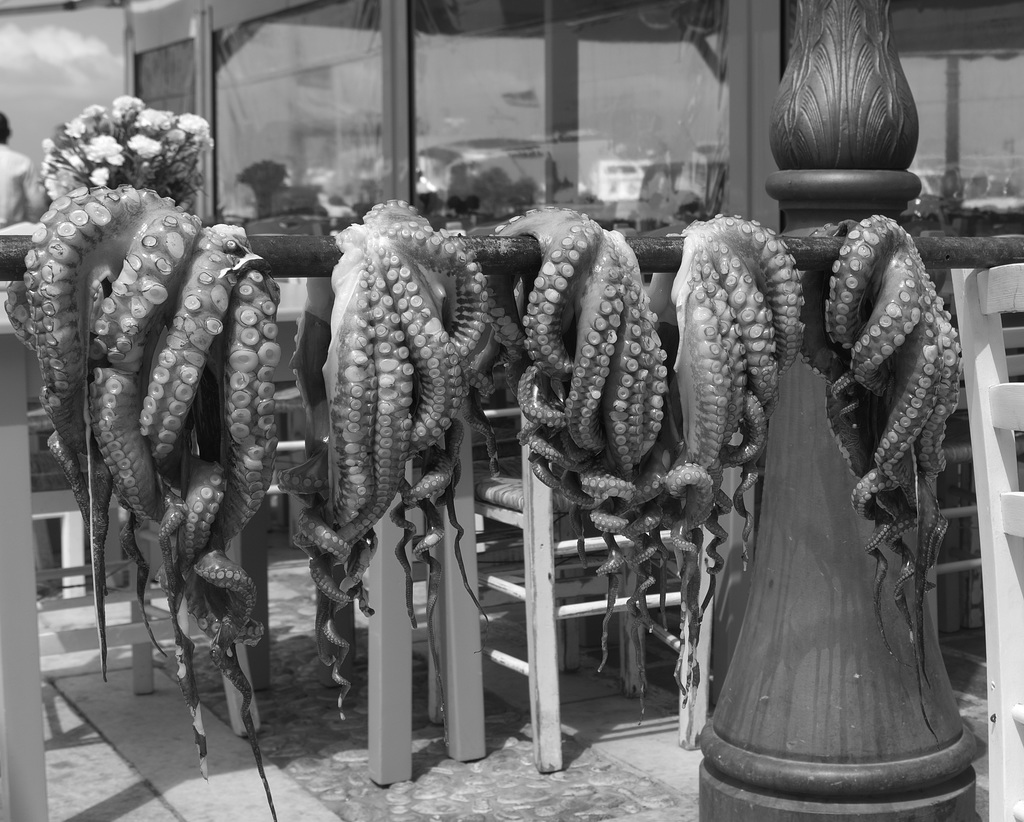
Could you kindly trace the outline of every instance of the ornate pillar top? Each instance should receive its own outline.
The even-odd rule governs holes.
[[[780,169],[878,169],[907,170],[914,157],[918,139],[917,110],[890,31],[888,0],[799,0],[789,59],[773,108],[769,144]]]
[[[773,108],[769,145],[782,172],[770,176],[766,187],[788,213],[811,208],[848,212],[842,216],[852,217],[860,210],[898,212],[921,190],[918,178],[906,171],[914,157],[919,136],[916,107],[892,37],[888,0],[795,0],[796,14],[789,58]]]

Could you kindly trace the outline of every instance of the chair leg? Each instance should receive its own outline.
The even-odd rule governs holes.
[[[552,491],[533,476],[528,451],[523,449],[524,507],[524,553],[530,701],[535,766],[542,774],[561,770],[563,766],[561,743],[560,697],[557,658],[557,641],[554,588],[554,544]]]
[[[371,780],[380,786],[412,779],[412,632],[405,606],[405,574],[398,562],[393,549],[400,536],[400,530],[385,516],[375,527],[379,546],[366,574],[368,595],[375,612],[370,618],[367,643],[368,743],[368,770]]]
[[[449,755],[457,761],[467,761],[483,758],[486,753],[484,719],[480,617],[476,606],[463,584],[455,551],[455,529],[450,522],[446,528],[441,564],[444,569],[440,593],[444,682],[447,705]],[[473,484],[469,481],[462,481],[457,489],[454,506],[456,518],[465,530],[460,549],[467,581],[474,594],[478,594],[477,581],[477,564],[474,522],[475,512]],[[460,455],[462,476],[471,480],[473,471],[471,441],[467,437],[463,442]]]
[[[84,523],[81,514],[76,510],[61,515],[61,567],[78,567],[86,564],[85,540],[86,540]],[[69,576],[62,579],[64,584],[63,593],[63,598],[72,598],[84,596],[86,592],[84,576]],[[115,551],[119,549],[115,542]],[[111,542],[108,538],[108,547]]]
[[[231,726],[235,734],[239,736],[245,736],[246,732],[241,718],[241,695],[226,677],[222,677]],[[240,643],[234,646],[241,669],[246,678],[251,682],[252,676],[247,647]],[[240,562],[241,548],[241,538],[236,536],[230,541],[227,551],[229,557],[236,562]],[[254,695],[249,708],[253,724],[258,732],[260,726],[260,719],[256,699]]]
[[[631,625],[629,614],[624,611],[618,611],[614,617],[618,626],[619,655],[620,661],[620,677],[624,694],[629,697],[639,697],[643,688],[639,674],[641,648],[637,648],[635,629],[636,625]],[[631,571],[625,574],[620,595],[628,596],[637,586],[637,575]]]
[[[154,679],[153,646],[148,642],[131,645],[132,665],[132,686],[134,695],[145,695],[153,693],[155,689]],[[143,619],[143,613],[138,603],[132,603],[130,610],[131,622],[140,623]],[[133,588],[137,571],[133,570],[130,577]]]
[[[243,737],[247,735],[242,719],[241,710],[242,696],[225,676],[223,683],[232,730],[238,736]],[[248,656],[248,649],[245,645],[238,644],[234,647],[242,672],[251,683],[252,674]],[[259,731],[261,723],[255,695],[250,704],[250,714],[255,730]]]

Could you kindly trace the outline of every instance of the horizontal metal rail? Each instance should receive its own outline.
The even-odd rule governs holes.
[[[305,277],[327,277],[340,257],[340,252],[332,236],[296,235],[251,235],[252,250],[271,263],[273,275],[278,278]],[[1024,237],[915,237],[916,245],[926,266],[948,268],[989,267],[1013,263],[1024,263]],[[492,236],[462,238],[487,274],[510,275],[539,269],[541,260],[538,242],[531,237]],[[625,238],[636,254],[641,269],[646,272],[675,271],[680,265],[684,240],[678,237],[655,237],[633,236]],[[800,269],[812,271],[830,269],[844,241],[840,238],[782,236]],[[28,235],[0,235],[0,281],[12,281],[20,278],[24,272],[24,258],[31,245]]]

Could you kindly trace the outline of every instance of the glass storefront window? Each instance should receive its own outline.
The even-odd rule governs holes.
[[[382,86],[383,66],[376,3],[365,0],[330,0],[214,32],[214,67],[216,127],[217,209],[220,220],[244,224],[252,233],[327,233],[357,218],[382,197]]]
[[[622,0],[421,0],[415,4],[414,84],[418,206],[437,224],[461,227],[485,226],[539,204],[559,204],[584,210],[607,227],[628,227],[642,231],[713,215],[723,209],[728,160],[728,91],[725,68],[725,0],[629,2]]]
[[[195,47],[190,39],[137,54],[135,58],[135,93],[152,108],[171,111],[177,114],[195,111]]]
[[[1024,4],[1002,0],[985,0],[956,4],[935,0],[892,0],[893,36],[917,105],[921,132],[912,170],[922,179],[922,194],[908,216],[918,227],[966,236],[1024,232],[1024,74]]]

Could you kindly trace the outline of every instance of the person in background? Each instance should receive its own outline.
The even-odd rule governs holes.
[[[0,111],[0,228],[15,223],[37,221],[47,208],[47,199],[35,166],[28,157],[9,148],[7,142],[11,133],[7,117]]]

